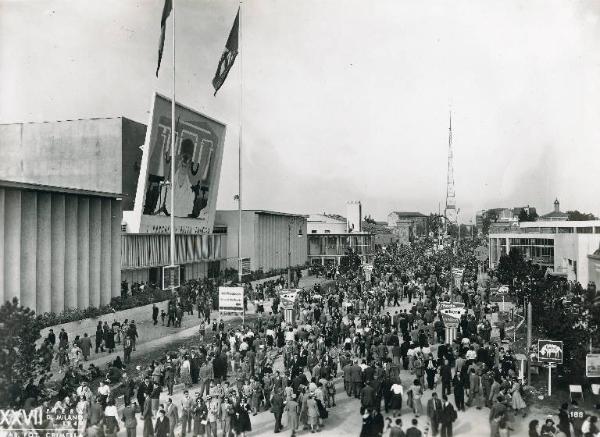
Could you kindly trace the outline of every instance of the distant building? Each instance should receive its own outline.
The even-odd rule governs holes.
[[[568,220],[568,214],[560,211],[560,204],[557,198],[554,202],[554,208],[552,212],[546,214],[541,216],[539,220],[546,221],[561,221]]]
[[[290,262],[289,258],[291,252],[291,267],[305,265],[307,260],[307,216],[303,215],[261,210],[242,210],[242,235],[241,256],[243,260],[244,270],[256,271],[261,269],[265,271],[287,268]],[[215,218],[215,228],[227,228],[228,238],[226,239],[227,267],[238,270],[238,244],[239,210],[217,210]]]
[[[593,255],[600,245],[600,220],[590,221],[556,221],[547,221],[523,222],[507,230],[496,232],[490,231],[489,240],[489,260],[490,268],[496,268],[502,254],[508,254],[511,248],[516,248],[523,254],[524,258],[535,264],[548,268],[550,273],[557,276],[562,276],[571,281],[578,281],[584,286],[599,273],[590,270],[590,265],[597,261],[588,255]]]
[[[334,214],[312,214],[308,217],[307,224],[308,256],[310,265],[339,265],[342,257],[351,249],[360,256],[363,262],[368,262],[373,257],[374,243],[374,233],[363,231],[362,214],[362,209],[360,201],[351,201],[346,203],[347,211],[347,218]]]
[[[307,232],[310,234],[334,234],[345,233],[347,229],[347,219],[339,215],[322,213],[323,214],[310,214],[307,220]]]
[[[409,212],[395,211],[388,214],[388,227],[392,229],[392,232],[398,236],[401,243],[404,242],[413,241],[414,237],[427,235],[427,216],[419,212]]]
[[[346,203],[347,219],[347,232],[362,232],[362,206],[360,201],[349,201]]]

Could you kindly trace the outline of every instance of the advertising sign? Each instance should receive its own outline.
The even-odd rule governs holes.
[[[446,328],[458,328],[460,320],[460,319],[451,315],[442,313],[442,319]]]
[[[150,123],[148,127],[145,141],[134,210],[141,215],[142,226],[146,216],[167,218],[172,214],[177,218],[194,219],[195,226],[201,228],[201,233],[210,233],[212,229],[222,160],[225,125],[181,105],[176,103],[175,138],[175,173],[171,176],[171,101],[167,98],[155,93]],[[174,208],[171,212],[171,198],[174,194]]]
[[[586,376],[589,378],[600,378],[600,354],[588,354],[586,357]]]
[[[164,266],[162,274],[163,284],[163,290],[171,289],[180,287],[180,268],[179,264],[174,266]]]
[[[538,361],[542,362],[563,364],[563,341],[542,340],[538,340]]]
[[[244,287],[229,287],[219,286],[219,312],[229,312],[244,313]]]

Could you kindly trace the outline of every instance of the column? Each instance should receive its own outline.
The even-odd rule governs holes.
[[[48,192],[37,192],[37,199],[37,275],[36,280],[37,286],[37,290],[36,294],[38,313],[48,312],[52,310],[51,303],[51,264],[52,256],[51,252],[52,244],[51,238],[53,234],[51,226],[51,221],[52,213],[51,209],[52,203],[52,195]]]
[[[0,304],[2,304],[6,301],[5,297],[4,282],[4,245],[5,223],[5,194],[6,192],[4,188],[0,187]]]
[[[89,203],[89,306],[95,307],[99,307],[101,303],[100,292],[101,294],[101,204],[101,198],[90,198]]]
[[[90,260],[90,219],[89,221],[90,205],[89,198],[85,197],[78,198],[77,219],[77,308],[86,308],[90,306],[90,268],[89,264]]]
[[[111,277],[112,273],[111,264],[111,244],[112,240],[111,231],[112,222],[111,215],[111,198],[101,198],[100,234],[101,236],[100,243],[100,304],[101,306],[109,304],[111,299],[111,288],[112,284]]]
[[[121,233],[122,211],[122,201],[116,200],[112,200],[111,215],[111,261],[112,271],[111,276],[112,280],[111,293],[111,297],[118,297],[121,293]]]
[[[20,285],[21,235],[21,191],[17,190],[8,189],[5,191],[4,220],[4,293],[5,299],[11,299],[16,296],[21,303]]]
[[[38,312],[36,305],[36,271],[37,265],[36,261],[37,253],[37,194],[33,191],[22,191],[21,196],[21,270],[20,280],[21,294],[21,302],[23,306],[28,307]]]
[[[66,228],[66,201],[65,197],[73,197],[58,193],[53,193],[52,198],[52,274],[51,272],[52,280],[51,286],[52,294],[51,304],[52,308],[52,312],[58,313],[64,311],[66,302],[73,299],[72,295],[67,297],[66,278],[65,278],[67,269],[77,269],[77,259],[71,261],[74,265],[69,265],[65,256],[67,240],[65,232]],[[75,306],[77,306],[77,294],[75,294]],[[75,222],[75,229],[77,229],[77,222]],[[77,287],[74,292],[77,293]]]
[[[78,217],[79,201],[77,196],[73,195],[65,195],[64,214],[64,257],[65,261],[64,270],[64,300],[63,305],[64,309],[73,308],[78,308],[78,285],[79,277],[78,272],[79,262],[78,221]]]

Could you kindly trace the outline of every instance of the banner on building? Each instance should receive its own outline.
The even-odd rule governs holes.
[[[244,287],[229,287],[219,286],[219,312],[227,312],[244,313]]]
[[[133,232],[145,232],[144,224],[147,217],[161,218],[165,225],[169,224],[169,217],[172,213],[177,219],[190,219],[196,228],[200,228],[200,233],[208,233],[212,232],[223,151],[223,144],[225,133],[225,125],[198,112],[176,103],[175,114],[175,173],[171,176],[171,100],[159,94],[155,94],[144,146],[137,188],[134,210],[140,221],[140,229],[132,229]],[[171,212],[171,199],[174,195],[174,208]]]
[[[542,362],[562,364],[563,362],[563,341],[542,340],[538,340],[538,361]]]
[[[586,357],[586,377],[591,378],[600,378],[600,354],[588,354]]]

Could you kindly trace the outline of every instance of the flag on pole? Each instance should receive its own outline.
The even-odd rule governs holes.
[[[225,81],[230,70],[233,65],[238,52],[239,17],[239,8],[228,38],[225,48],[221,57],[214,77],[212,83],[215,90],[214,95],[215,95]]]
[[[164,45],[165,39],[166,21],[170,14],[172,10],[172,0],[165,0],[161,20],[161,32],[159,41],[158,56],[158,63],[156,71],[156,75],[158,78],[158,75],[161,63]]]

